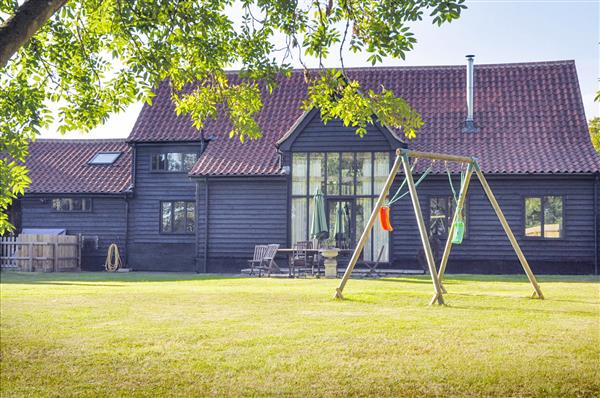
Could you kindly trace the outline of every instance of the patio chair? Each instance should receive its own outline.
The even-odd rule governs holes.
[[[293,271],[292,270],[292,274],[304,274],[306,277],[306,273],[310,270],[312,274],[314,271],[314,255],[307,250],[312,250],[313,246],[312,241],[298,241],[294,246],[292,254],[290,258],[290,267]]]
[[[269,247],[266,245],[256,245],[254,249],[254,254],[252,260],[247,260],[250,267],[250,271],[249,275],[253,275],[255,268],[258,270],[258,274],[260,278],[263,267],[263,264]]]
[[[313,268],[316,267],[316,276],[319,277],[320,275],[321,269],[321,265],[324,265],[324,259],[322,255],[321,255],[319,251],[318,251],[313,254]],[[321,244],[322,242],[317,239],[313,239],[312,242],[313,248],[317,250],[321,249]]]
[[[268,276],[270,276],[272,271],[276,268],[278,270],[279,268],[275,261],[275,257],[278,251],[280,244],[269,244],[267,247],[267,251],[263,259],[264,259],[262,267],[268,272]]]

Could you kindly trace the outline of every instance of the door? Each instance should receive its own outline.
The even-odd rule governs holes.
[[[331,239],[335,239],[336,247],[343,249],[354,249],[360,236],[365,228],[372,210],[373,203],[373,199],[360,197],[351,199],[345,198],[327,199],[328,211],[328,225]],[[378,259],[384,263],[389,261],[389,232],[384,231],[376,225],[375,225],[364,246],[360,259],[364,261],[374,261]],[[337,217],[339,212],[341,218]],[[336,230],[341,227],[341,231]]]
[[[343,249],[349,249],[354,247],[355,243],[355,228],[354,205],[354,199],[328,199],[328,225],[330,233],[330,238],[335,240],[336,244],[336,247]]]

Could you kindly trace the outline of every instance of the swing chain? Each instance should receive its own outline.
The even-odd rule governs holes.
[[[391,199],[387,202],[386,206],[390,206],[403,198],[410,193],[408,191],[401,194],[401,192],[405,185],[407,181],[406,176],[400,186],[396,192]],[[415,183],[415,187],[419,186],[419,185],[433,170],[433,168],[437,160],[433,159],[429,167],[425,170],[421,176]],[[419,159],[417,158],[413,164],[410,171],[412,173],[416,166]]]

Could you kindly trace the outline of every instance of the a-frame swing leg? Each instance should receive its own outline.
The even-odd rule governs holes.
[[[449,257],[452,247],[452,238],[454,233],[455,225],[458,219],[460,213],[464,207],[465,202],[469,186],[473,171],[473,164],[469,163],[466,170],[464,182],[459,193],[459,197],[453,217],[451,225],[448,231],[448,235],[443,254],[441,261],[438,275],[442,292],[447,294],[447,292],[442,282]]]
[[[538,297],[540,299],[544,299],[544,297],[540,287],[537,282],[536,278],[531,269],[514,235],[492,191],[476,160],[474,166],[475,171],[484,190],[499,219],[508,238],[513,248],[516,253],[523,268],[534,290],[532,298]]]
[[[374,224],[380,209],[383,205],[386,197],[396,176],[400,166],[401,162],[400,156],[396,156],[394,163],[383,188],[376,202],[367,224],[356,246],[350,261],[346,269],[335,294],[334,298],[343,299],[342,293],[345,286],[348,281],[372,230]]]
[[[424,248],[429,270],[434,287],[435,293],[430,302],[430,306],[437,301],[440,305],[444,304],[443,297],[436,267],[427,232],[422,214],[417,192],[414,182],[407,154],[402,152],[402,162],[416,218],[422,243]]]

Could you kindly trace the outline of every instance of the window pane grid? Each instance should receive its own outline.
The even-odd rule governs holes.
[[[564,233],[564,213],[563,198],[560,196],[540,196],[536,197],[526,197],[524,206],[525,208],[524,214],[525,218],[524,223],[524,233],[526,237],[546,239],[553,239],[562,238]]]
[[[325,155],[324,153],[309,153],[309,162],[310,166],[308,171],[309,187],[308,191],[309,195],[313,195],[316,193],[317,189],[321,189],[321,192],[324,192],[325,176],[326,172]]]
[[[305,153],[294,153],[292,156],[292,194],[301,195],[305,195],[307,186],[307,167],[308,155]]]
[[[161,206],[160,215],[161,219],[160,224],[160,233],[189,234],[195,232],[195,223],[196,219],[195,210],[195,202],[191,201],[168,201],[166,202],[161,202]]]
[[[340,172],[339,168],[340,164],[340,158],[339,153],[327,153],[327,194],[332,195],[339,195],[340,191],[339,190]]]
[[[309,239],[310,220],[314,211],[313,198],[317,188],[321,188],[326,197],[334,201],[338,198],[353,203],[351,213],[352,235],[360,234],[366,221],[370,215],[374,201],[385,182],[390,169],[390,157],[388,152],[297,152],[292,154],[291,181],[291,243],[294,244],[300,240]],[[384,232],[369,239],[362,257],[366,260],[373,260],[382,246],[388,247],[389,234]],[[382,256],[382,261],[388,261],[388,249]],[[381,181],[375,181],[376,177]],[[351,236],[355,240],[357,236]]]
[[[172,172],[189,172],[196,162],[198,158],[198,154],[193,152],[184,153],[182,152],[170,152],[166,153],[154,154],[151,158],[151,171]]]
[[[91,198],[53,198],[52,201],[52,210],[59,212],[90,212],[92,207]]]
[[[446,237],[453,219],[456,208],[453,196],[447,195],[449,196],[429,196],[429,222],[430,234],[442,237]],[[467,231],[466,228],[467,224],[466,215],[467,204],[466,200],[463,206],[461,215],[465,226],[465,235]]]

